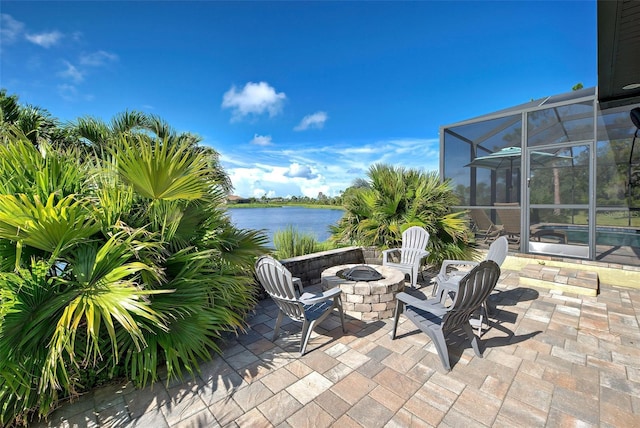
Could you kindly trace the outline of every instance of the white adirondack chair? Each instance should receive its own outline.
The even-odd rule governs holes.
[[[382,252],[383,258],[383,265],[395,268],[406,274],[410,275],[411,287],[416,288],[417,277],[421,264],[422,259],[429,255],[429,252],[425,250],[429,239],[429,233],[423,228],[416,226],[412,226],[403,232],[402,237],[402,248],[387,249]],[[389,255],[396,252],[400,253],[399,262],[391,262]]]
[[[453,260],[444,260],[439,273],[433,280],[434,285],[432,293],[434,297],[438,293],[440,301],[444,302],[449,294],[453,295],[458,292],[460,281],[468,272],[458,270],[450,271],[450,267],[473,266],[477,266],[481,262],[475,261]],[[494,241],[490,246],[485,260],[489,260],[493,261],[500,267],[506,258],[508,251],[508,240],[506,236],[501,236]],[[481,311],[478,331],[479,335],[481,332],[483,319],[483,315]],[[488,316],[488,309],[485,301],[482,306]]]
[[[328,316],[329,316],[334,308],[338,309],[341,319],[343,332],[346,332],[344,325],[344,317],[341,300],[341,289],[337,287],[318,294],[307,293],[297,296],[294,289],[294,278],[291,274],[280,262],[269,256],[261,256],[256,263],[256,276],[263,287],[279,308],[279,312],[274,330],[273,341],[277,340],[279,329],[285,315],[295,321],[303,323],[301,335],[300,356],[304,355],[308,341],[314,328]]]

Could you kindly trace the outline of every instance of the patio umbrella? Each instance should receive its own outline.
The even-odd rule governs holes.
[[[464,166],[471,167],[477,167],[495,170],[502,169],[513,169],[514,161],[518,159],[517,167],[519,167],[519,161],[521,157],[521,147],[507,147],[485,156],[476,157],[472,162]],[[543,165],[552,160],[559,159],[571,159],[570,156],[555,155],[555,154],[544,152],[535,151],[531,153],[531,163],[536,164]]]

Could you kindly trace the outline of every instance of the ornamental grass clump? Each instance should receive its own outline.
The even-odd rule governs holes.
[[[31,141],[24,132],[5,119],[0,125],[0,426],[27,424],[32,417],[46,415],[59,399],[72,397],[99,382],[122,374],[139,386],[158,380],[158,368],[166,366],[170,379],[197,372],[199,361],[209,359],[223,333],[244,328],[244,315],[253,307],[255,286],[252,271],[255,257],[267,251],[264,234],[234,227],[223,206],[229,182],[218,163],[216,151],[198,146],[195,136],[175,133],[156,118],[124,113],[110,127],[95,120],[78,121],[77,128],[65,135],[76,135],[75,144],[57,144],[56,139]]]
[[[279,259],[283,259],[300,256],[313,253],[317,251],[321,251],[324,247],[319,243],[313,234],[301,232],[294,225],[288,225],[285,229],[277,230],[274,234],[275,257]]]

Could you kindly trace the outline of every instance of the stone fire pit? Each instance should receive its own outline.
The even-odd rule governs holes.
[[[365,265],[373,268],[382,275],[382,279],[370,280],[351,280],[345,279],[343,274],[350,269],[362,265],[352,264],[334,266],[325,270],[321,273],[322,290],[340,287],[343,292],[343,308],[346,314],[360,320],[376,320],[389,318],[393,316],[396,305],[395,295],[404,290],[404,282],[405,274],[396,269],[379,265]]]

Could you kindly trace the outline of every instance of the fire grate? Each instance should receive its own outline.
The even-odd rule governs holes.
[[[370,266],[364,265],[359,265],[346,270],[342,271],[340,276],[347,280],[356,281],[376,281],[385,278],[376,269]]]

